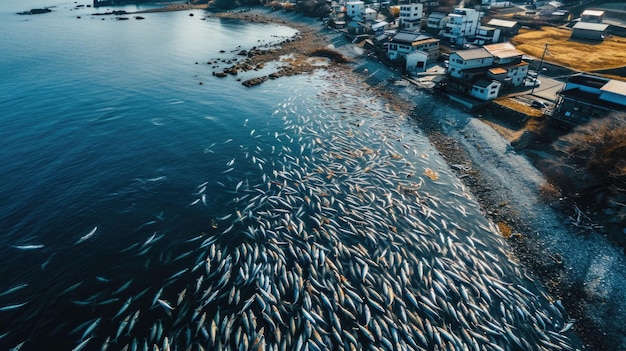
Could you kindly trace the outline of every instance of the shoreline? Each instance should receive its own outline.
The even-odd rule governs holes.
[[[577,320],[574,329],[584,343],[585,348],[593,350],[609,350],[626,349],[626,338],[622,329],[626,314],[624,294],[626,283],[624,256],[602,236],[584,237],[576,234],[569,224],[567,216],[541,199],[540,189],[546,180],[524,154],[518,155],[508,142],[486,123],[451,104],[442,96],[432,95],[434,101],[428,112],[413,100],[405,85],[389,85],[382,77],[376,84],[365,78],[372,67],[382,68],[383,74],[395,74],[389,68],[357,53],[344,35],[319,26],[320,22],[300,14],[272,12],[268,9],[256,7],[250,12],[209,13],[211,17],[230,18],[259,23],[268,23],[290,26],[300,31],[298,38],[284,43],[269,55],[257,55],[255,63],[268,62],[288,53],[300,57],[299,63],[314,49],[334,43],[333,49],[352,59],[351,65],[331,64],[324,69],[341,68],[344,73],[357,75],[377,95],[404,110],[469,189],[479,204],[485,217],[494,222],[510,244],[515,257],[532,272],[553,297],[562,301],[570,316]],[[453,121],[439,119],[437,103],[459,112],[460,118]],[[300,65],[300,69],[294,70],[290,74],[306,73],[320,67],[307,67]],[[342,37],[340,47],[335,39]]]

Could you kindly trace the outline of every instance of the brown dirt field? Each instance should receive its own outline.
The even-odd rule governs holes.
[[[542,56],[545,44],[549,44],[548,52],[544,60],[569,67],[581,71],[593,71],[621,67],[626,63],[626,38],[612,36],[608,36],[603,42],[575,40],[570,40],[571,31],[567,29],[551,27],[542,27],[542,30],[523,30],[516,36],[511,39],[511,43],[515,45],[517,49],[529,55],[540,58]]]

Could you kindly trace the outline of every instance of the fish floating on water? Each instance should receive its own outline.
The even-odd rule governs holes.
[[[37,244],[33,245],[16,245],[11,247],[22,250],[34,250],[44,248],[44,245],[40,244]]]
[[[174,253],[170,261],[156,254],[161,260],[178,264],[162,276],[161,283],[147,286],[139,277],[127,280],[111,278],[112,288],[73,300],[75,307],[89,312],[89,317],[73,328],[74,349],[183,350],[527,350],[574,350],[569,335],[574,324],[559,301],[553,301],[529,279],[523,267],[508,257],[507,248],[494,226],[486,222],[465,188],[434,160],[422,156],[424,146],[396,130],[399,122],[382,114],[373,123],[365,122],[358,103],[337,107],[317,104],[317,100],[297,96],[277,108],[272,118],[283,122],[283,131],[248,133],[255,145],[245,148],[244,157],[234,157],[214,173],[219,177],[214,183],[233,197],[220,213],[207,213],[205,234],[192,234],[185,244],[194,246],[190,251]],[[121,252],[136,257],[168,245],[164,232],[156,231]],[[205,181],[195,188],[193,204],[205,201],[212,185]],[[80,282],[65,289],[64,294],[79,294]],[[296,108],[296,97],[306,108]]]
[[[75,244],[78,244],[83,242],[91,238],[96,232],[98,228],[98,226],[95,226],[91,231],[80,238]]]

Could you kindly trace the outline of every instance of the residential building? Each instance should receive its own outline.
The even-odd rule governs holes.
[[[432,12],[427,18],[427,25],[426,29],[430,34],[438,35],[442,34],[445,28],[447,19],[447,14],[439,12]]]
[[[478,79],[472,86],[470,93],[470,95],[478,99],[485,101],[489,101],[494,99],[498,97],[501,87],[501,83],[495,80],[485,79]]]
[[[418,72],[425,72],[427,63],[429,61],[428,54],[424,52],[420,51],[415,51],[406,55],[406,61],[405,66],[404,73],[411,75],[413,75]]]
[[[522,86],[527,75],[529,66],[528,62],[521,60],[524,54],[516,49],[513,45],[508,42],[504,43],[501,43],[486,45],[483,48],[489,52],[494,58],[494,67],[507,71],[503,76],[499,75],[492,75],[493,78],[502,82],[504,90],[512,86]]]
[[[480,18],[483,16],[481,12],[473,9],[465,8],[455,8],[454,11],[447,16],[446,28],[443,34],[445,40],[451,44],[462,45],[466,43],[469,39],[473,40],[477,30],[480,25]]]
[[[389,23],[385,21],[378,21],[380,22],[376,22],[371,25],[371,29],[373,32],[375,37],[376,36],[383,34],[385,30],[387,30],[389,27]]]
[[[376,20],[378,15],[378,12],[372,8],[368,7],[366,7],[363,11],[361,15],[362,15],[362,19],[367,22],[370,22]]]
[[[500,36],[500,29],[495,28],[487,26],[479,26],[476,35],[475,39],[473,43],[479,45],[485,45],[499,42]]]
[[[569,126],[573,126],[588,122],[593,118],[605,116],[612,112],[619,111],[621,112],[626,111],[626,82],[619,81],[592,75],[580,73],[572,76],[567,80],[562,90],[558,93],[559,97],[552,118],[552,123],[564,124]]]
[[[494,64],[494,56],[485,49],[483,48],[479,48],[475,49],[456,51],[449,55],[448,74],[452,77],[465,80],[472,80],[475,76],[483,74],[488,70],[486,69]]]
[[[597,23],[603,23],[604,11],[596,10],[586,10],[581,14],[581,18],[580,21],[582,22]]]
[[[428,7],[428,6],[435,7],[440,5],[439,2],[439,0],[405,0],[403,1],[398,1],[398,3],[402,5],[408,3],[421,3],[423,6]]]
[[[588,40],[597,40],[601,41],[604,40],[609,25],[600,23],[584,22],[581,21],[572,27],[573,31],[572,30],[571,38],[583,39]]]
[[[516,21],[505,20],[499,19],[492,19],[485,25],[495,28],[500,29],[501,33],[501,36],[508,38],[512,37],[518,34],[518,32],[521,27],[521,25]]]
[[[511,5],[510,1],[489,0],[482,0],[481,3],[481,8],[487,10],[491,8],[501,8],[510,7]]]
[[[528,63],[522,60],[523,53],[519,51],[510,43],[497,43],[484,46],[476,49],[462,50],[451,53],[449,57],[448,73],[452,80],[447,85],[456,91],[486,101],[492,100],[498,96],[501,91],[513,86],[522,86],[528,71]]]
[[[412,30],[419,31],[421,27],[421,22],[423,15],[423,3],[415,3],[413,4],[408,4],[400,5],[400,12],[398,20],[398,25],[400,29],[405,30]]]
[[[346,15],[352,19],[355,20],[359,21],[363,19],[362,16],[362,12],[364,11],[365,7],[365,3],[362,1],[351,1],[346,3]]]
[[[434,61],[438,59],[439,55],[439,44],[440,40],[427,35],[410,32],[397,32],[390,40],[384,44],[386,49],[387,57],[389,60],[394,61],[402,58],[406,58],[406,55],[418,50],[426,53],[430,61]]]

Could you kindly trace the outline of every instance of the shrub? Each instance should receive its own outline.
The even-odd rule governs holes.
[[[343,55],[343,54],[337,51],[331,49],[325,48],[321,48],[315,50],[310,53],[310,56],[323,57],[328,58],[338,63],[347,63],[351,62],[351,60]]]
[[[614,114],[605,118],[592,120],[589,124],[577,128],[563,139],[571,144],[566,150],[573,163],[583,168],[594,177],[594,182],[588,185],[594,187],[621,189],[626,189],[626,114]]]

